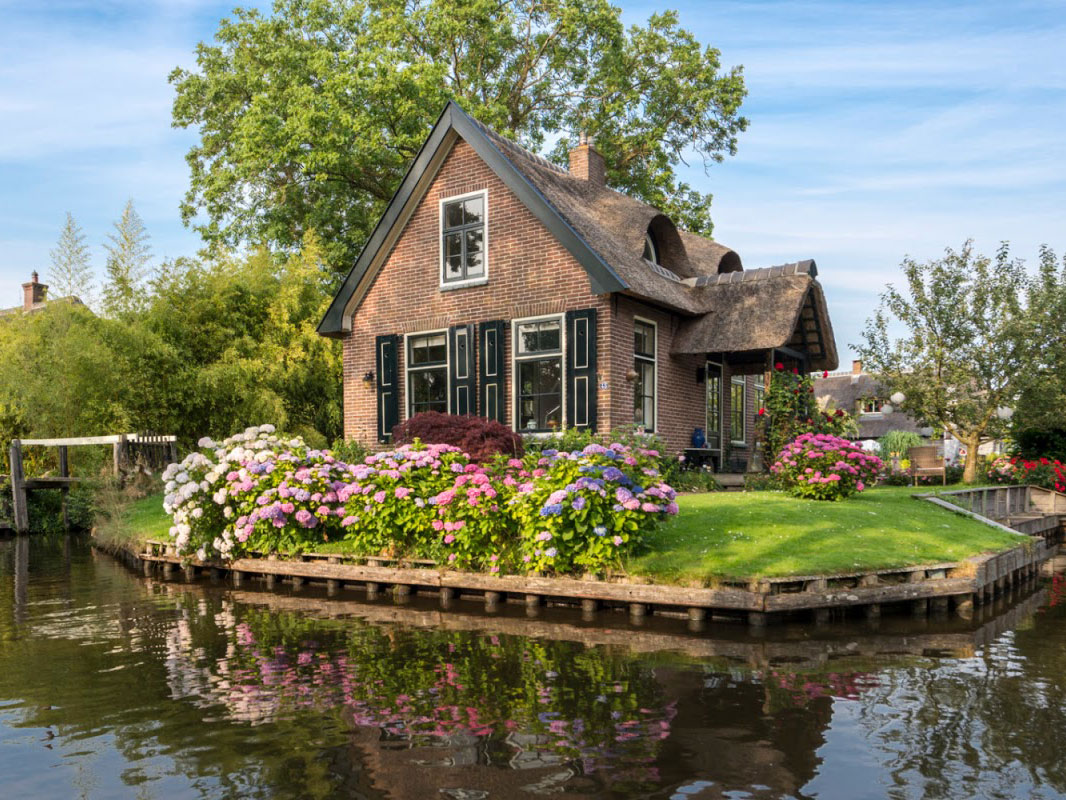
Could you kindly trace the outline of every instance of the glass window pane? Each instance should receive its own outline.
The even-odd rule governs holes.
[[[447,377],[445,368],[418,371],[410,373],[410,411],[412,415],[420,412],[429,411],[447,412]]]
[[[561,362],[557,359],[534,362],[537,368],[536,373],[536,392],[540,394],[561,394]]]
[[[634,325],[634,331],[635,353],[651,358],[655,358],[655,330],[653,326],[638,322]]]
[[[538,338],[539,352],[553,352],[561,350],[561,326],[559,320],[540,322],[540,334]]]
[[[461,255],[461,246],[462,242],[460,233],[451,233],[445,235],[445,256],[449,258],[455,256]]]
[[[465,207],[464,224],[474,224],[482,222],[483,218],[483,197],[478,197],[469,199],[464,202]]]
[[[446,337],[444,333],[426,336],[412,337],[410,341],[410,366],[415,366],[433,363],[444,363],[446,359]]]
[[[456,255],[449,258],[447,262],[447,278],[452,279],[462,276],[462,259],[461,255]]]
[[[446,228],[454,228],[463,225],[463,203],[461,202],[453,202],[445,204],[444,213],[444,223]]]

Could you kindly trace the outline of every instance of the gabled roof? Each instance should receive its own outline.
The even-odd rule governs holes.
[[[708,238],[678,230],[662,212],[627,195],[577,177],[479,123],[450,101],[434,126],[319,325],[319,334],[338,337],[350,329],[351,317],[456,140],[461,137],[586,271],[594,294],[624,293],[692,317],[686,333],[689,346],[703,346],[713,334],[717,343],[705,351],[756,350],[789,345],[807,345],[806,327],[819,348],[811,357],[821,370],[836,368],[836,350],[813,260],[744,273],[740,257],[731,249]],[[642,258],[645,234],[651,229],[669,257],[661,267]]]

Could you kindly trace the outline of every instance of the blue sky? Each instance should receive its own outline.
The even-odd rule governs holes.
[[[701,41],[720,48],[724,65],[743,64],[750,93],[743,112],[752,120],[735,157],[704,172],[698,164],[685,172],[691,183],[714,193],[715,237],[739,251],[748,268],[813,257],[819,264],[843,362],[886,282],[896,278],[902,257],[931,258],[971,237],[988,253],[1004,238],[1031,263],[1041,242],[1066,250],[1066,2],[992,2],[670,2]],[[210,38],[218,22],[236,3],[205,0],[0,2],[0,277],[0,306],[19,302],[19,286],[35,267],[44,274],[66,210],[73,213],[88,235],[97,268],[103,267],[103,242],[128,197],[133,199],[148,227],[157,258],[194,254],[199,240],[182,226],[177,209],[188,179],[184,157],[195,133],[171,129],[169,71],[177,65],[191,66],[195,43]],[[661,5],[622,3],[625,20],[637,23]]]

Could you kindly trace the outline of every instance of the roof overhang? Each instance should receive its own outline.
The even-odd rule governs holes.
[[[837,350],[823,292],[819,283],[806,273],[748,281],[724,282],[706,287],[704,298],[706,313],[682,324],[675,338],[671,352],[677,354],[724,353],[734,362],[754,365],[765,360],[774,349],[784,348],[804,354],[813,370],[834,370],[838,364]]]

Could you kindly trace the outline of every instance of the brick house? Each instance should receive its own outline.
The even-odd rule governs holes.
[[[715,241],[680,230],[662,212],[606,187],[604,161],[592,144],[584,141],[571,152],[568,172],[491,131],[450,102],[435,125],[318,328],[320,334],[343,339],[345,436],[371,444],[388,442],[393,425],[422,410],[489,416],[527,434],[576,427],[605,431],[634,424],[661,435],[675,452],[689,448],[695,428],[706,431],[706,454],[718,465],[746,462],[753,447],[756,411],[766,372],[776,360],[807,370],[835,369],[837,356],[827,309],[813,260],[745,272],[738,254]]]
[[[0,309],[0,316],[22,313],[28,313],[40,311],[47,307],[49,303],[64,302],[83,305],[82,300],[75,296],[70,296],[53,299],[48,297],[48,285],[40,283],[38,273],[33,270],[30,281],[22,284],[23,294],[23,302],[21,306]]]

